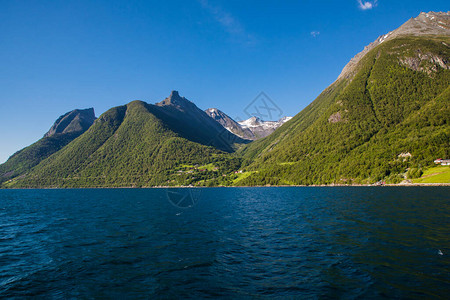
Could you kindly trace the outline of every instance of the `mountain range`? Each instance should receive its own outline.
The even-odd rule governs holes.
[[[261,120],[255,117],[238,123],[218,109],[201,110],[195,104],[173,91],[168,98],[154,105],[135,100],[125,105],[112,108],[96,119],[93,109],[75,110],[60,117],[42,139],[12,155],[0,168],[0,182],[4,188],[13,187],[96,187],[171,186],[263,185],[364,184],[382,181],[394,183],[420,175],[421,170],[432,165],[435,158],[450,158],[450,13],[428,12],[411,19],[397,29],[381,36],[350,60],[337,79],[308,106],[291,119],[287,118],[274,122]]]
[[[215,108],[210,108],[204,111],[212,118],[218,122],[226,129],[236,135],[242,138],[250,140],[256,140],[267,136],[274,132],[276,129],[292,118],[293,117],[284,117],[277,121],[265,121],[256,116],[253,116],[246,120],[237,122],[223,112]]]

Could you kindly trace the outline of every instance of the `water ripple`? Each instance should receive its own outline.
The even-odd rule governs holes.
[[[450,291],[450,240],[448,187],[424,188],[276,188],[202,189],[195,206],[181,211],[169,203],[163,189],[33,190],[0,190],[0,297],[93,298],[303,298],[445,298]]]

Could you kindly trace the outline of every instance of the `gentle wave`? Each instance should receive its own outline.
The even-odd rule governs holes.
[[[0,191],[0,297],[91,298],[255,298],[446,298],[450,292],[450,239],[448,187],[423,187],[401,188],[395,187],[299,188],[226,188],[204,189],[192,193],[194,206],[178,208],[169,202],[165,189],[7,190]],[[189,189],[179,189],[177,193],[186,193]]]

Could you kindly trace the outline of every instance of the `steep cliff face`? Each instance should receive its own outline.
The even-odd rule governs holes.
[[[76,109],[67,113],[63,115],[58,118],[50,129],[43,137],[48,137],[52,136],[56,134],[62,134],[80,132],[84,132],[94,123],[95,119],[95,114],[93,108],[86,109]]]
[[[448,58],[439,53],[433,53],[429,52],[423,53],[419,48],[416,53],[411,56],[405,57],[398,57],[401,64],[411,69],[411,70],[424,72],[430,75],[433,73],[437,72],[439,68],[446,69],[446,70],[450,69],[450,66]]]

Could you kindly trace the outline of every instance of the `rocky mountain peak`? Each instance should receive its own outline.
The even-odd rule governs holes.
[[[215,108],[210,108],[204,111],[211,117],[214,118],[216,118],[220,116],[222,112]]]
[[[397,29],[391,32],[392,38],[399,36],[406,35],[420,36],[427,35],[450,35],[450,12],[421,12],[417,17],[409,20]]]
[[[220,110],[215,108],[210,108],[206,110],[205,111],[205,112],[209,117],[213,119],[221,125],[226,129],[237,136],[247,140],[251,140],[255,139],[255,137],[251,131],[247,129],[243,129],[241,125],[226,114]]]
[[[244,123],[245,121],[245,124],[252,125],[260,125],[262,121],[259,117],[255,116],[252,116],[252,117],[241,123]]]
[[[421,12],[418,17],[414,18],[416,21],[435,26],[442,29],[446,30],[450,29],[450,12]]]
[[[62,134],[79,132],[81,133],[87,130],[94,122],[96,118],[95,113],[93,108],[86,109],[76,109],[67,113],[63,115],[58,118],[50,129],[43,137],[48,137],[52,136],[56,134]]]
[[[421,12],[416,18],[412,18],[399,27],[399,28],[380,36],[373,42],[366,46],[362,51],[352,58],[349,62],[343,69],[337,80],[350,77],[360,60],[372,49],[384,42],[401,36],[416,36],[439,35],[450,35],[450,12]]]
[[[244,139],[251,140],[256,140],[267,136],[273,132],[279,127],[283,124],[291,119],[293,117],[284,117],[277,121],[265,121],[257,116],[253,116],[246,120],[237,122],[220,110],[216,108],[210,108],[204,111],[207,115],[216,121],[226,129],[236,135]]]
[[[164,106],[169,105],[181,107],[188,107],[194,105],[193,103],[184,97],[181,97],[178,92],[178,91],[173,90],[170,95],[169,97],[158,103],[156,105],[160,106]]]
[[[260,118],[256,116],[253,116],[248,119],[243,121],[237,122],[237,124],[241,131],[250,132],[250,134],[247,134],[246,137],[247,138],[254,140],[268,136],[270,134],[283,124],[293,117],[284,117],[277,121],[265,121]],[[229,127],[225,127],[229,130]]]

